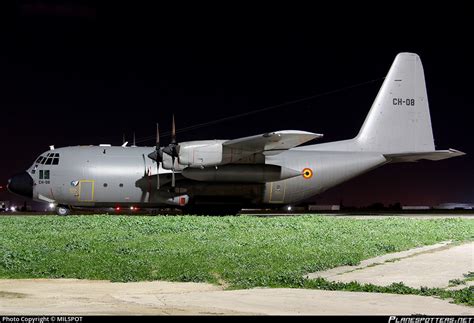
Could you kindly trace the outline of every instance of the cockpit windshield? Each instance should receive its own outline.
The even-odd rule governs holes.
[[[35,164],[39,164],[54,165],[58,165],[60,156],[59,153],[48,153],[47,155],[43,156],[39,156],[35,162]]]

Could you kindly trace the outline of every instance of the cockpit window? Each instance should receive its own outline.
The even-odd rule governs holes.
[[[59,153],[49,153],[45,156],[40,156],[36,161],[37,164],[56,165],[60,164],[59,163],[59,157],[60,157]]]

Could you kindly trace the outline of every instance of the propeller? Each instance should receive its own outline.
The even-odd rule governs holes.
[[[162,152],[167,154],[167,155],[171,156],[172,160],[172,180],[171,185],[173,189],[175,186],[175,170],[174,166],[175,164],[175,160],[179,155],[179,145],[177,144],[176,137],[176,131],[174,114],[173,113],[172,120],[172,127],[171,140],[170,144],[166,147],[163,148]]]
[[[155,150],[149,154],[148,155],[149,158],[156,161],[157,165],[157,189],[161,188],[160,187],[159,174],[159,165],[161,161],[162,163],[162,149],[160,146],[159,126],[158,122],[156,125],[156,143]]]
[[[171,140],[169,145],[165,147],[161,148],[160,146],[159,125],[157,122],[156,146],[154,151],[147,155],[149,158],[157,162],[157,190],[160,186],[159,179],[159,163],[163,161],[163,153],[165,153],[170,156],[171,156],[172,160],[172,180],[171,185],[174,190],[175,184],[175,160],[179,155],[179,146],[176,139],[176,131],[174,115],[173,114],[172,121],[172,127]]]

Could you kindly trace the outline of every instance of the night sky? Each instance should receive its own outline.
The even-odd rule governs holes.
[[[337,203],[341,200],[347,205],[365,205],[376,202],[416,205],[433,205],[445,202],[474,202],[474,147],[471,130],[473,53],[469,48],[473,38],[468,31],[469,19],[466,8],[418,10],[402,3],[395,13],[389,8],[361,8],[324,8],[272,6],[259,8],[184,6],[174,8],[121,5],[99,7],[91,3],[74,1],[32,1],[16,3],[1,11],[0,82],[1,136],[0,185],[5,185],[10,176],[27,168],[49,145],[62,146],[108,143],[119,146],[124,132],[130,142],[134,130],[140,145],[153,145],[156,121],[165,133],[171,129],[171,115],[175,114],[178,129],[344,88],[351,88],[298,103],[180,133],[178,141],[201,139],[229,139],[283,129],[303,130],[326,134],[322,142],[347,139],[356,135],[396,54],[403,51],[417,52],[422,59],[427,84],[436,149],[456,148],[469,155],[444,161],[388,165],[339,186],[314,199],[319,203]],[[0,200],[12,199],[4,188],[0,193]],[[351,85],[373,81],[356,87]]]

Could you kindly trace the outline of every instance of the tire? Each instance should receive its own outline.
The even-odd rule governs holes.
[[[69,215],[71,211],[70,210],[68,207],[64,206],[57,206],[55,210],[57,215],[60,216],[65,216]]]

